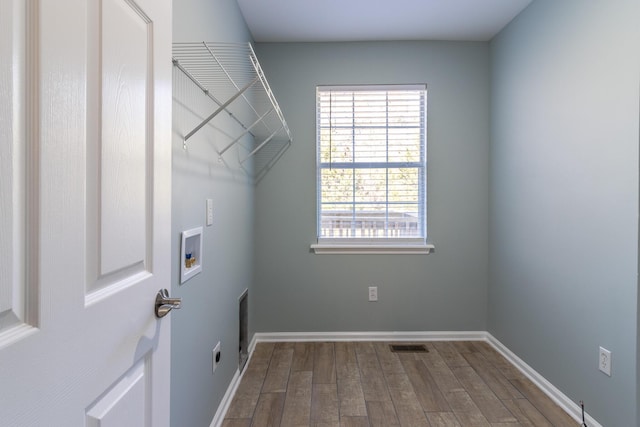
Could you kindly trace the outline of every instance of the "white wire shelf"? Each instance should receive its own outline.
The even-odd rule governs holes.
[[[221,158],[224,153],[249,134],[255,139],[253,148],[240,163],[244,162],[261,151],[268,152],[270,159],[262,162],[264,166],[270,168],[274,160],[277,160],[292,142],[290,131],[274,95],[270,88],[250,43],[190,42],[178,42],[173,44],[173,64],[179,69],[210,98],[217,104],[217,108],[197,126],[183,137],[183,145],[186,150],[188,140],[203,127],[221,113],[225,112],[240,125],[240,130],[234,139],[228,142],[218,153]],[[274,153],[270,150],[262,150],[272,142],[280,148]]]

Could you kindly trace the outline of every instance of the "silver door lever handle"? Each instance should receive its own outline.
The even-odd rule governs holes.
[[[181,298],[170,298],[169,294],[167,289],[162,289],[156,294],[155,307],[155,313],[158,318],[161,318],[165,316],[173,309],[181,309]]]

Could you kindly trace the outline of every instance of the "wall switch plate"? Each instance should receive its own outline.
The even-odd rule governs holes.
[[[369,294],[369,301],[378,301],[378,290],[377,286],[370,286],[368,296]]]
[[[210,227],[213,223],[213,200],[211,199],[206,199],[206,225]]]
[[[611,376],[611,352],[603,347],[599,347],[599,370],[609,376]]]
[[[212,373],[214,373],[221,360],[221,344],[219,341],[214,348],[212,352]]]

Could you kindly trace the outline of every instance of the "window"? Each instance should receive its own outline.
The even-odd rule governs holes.
[[[426,244],[426,85],[393,86],[318,86],[317,91],[317,228],[318,243],[311,246],[317,252],[417,252],[428,253],[432,246]]]

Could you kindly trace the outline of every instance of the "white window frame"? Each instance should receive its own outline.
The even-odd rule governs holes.
[[[356,86],[351,85],[337,86],[318,86],[316,92],[316,181],[317,201],[316,218],[317,242],[311,245],[311,249],[317,254],[428,254],[434,250],[434,245],[427,243],[427,229],[426,218],[427,214],[426,179],[426,150],[427,146],[426,137],[427,128],[426,121],[426,85],[378,85]],[[423,116],[421,120],[422,146],[422,166],[424,179],[420,202],[422,211],[420,216],[422,236],[416,237],[378,237],[374,238],[356,237],[321,237],[321,175],[322,169],[327,167],[322,161],[320,153],[321,135],[321,129],[320,92],[334,91],[370,91],[415,90],[424,91],[423,98]],[[384,165],[388,167],[389,163],[383,162],[377,165]]]

